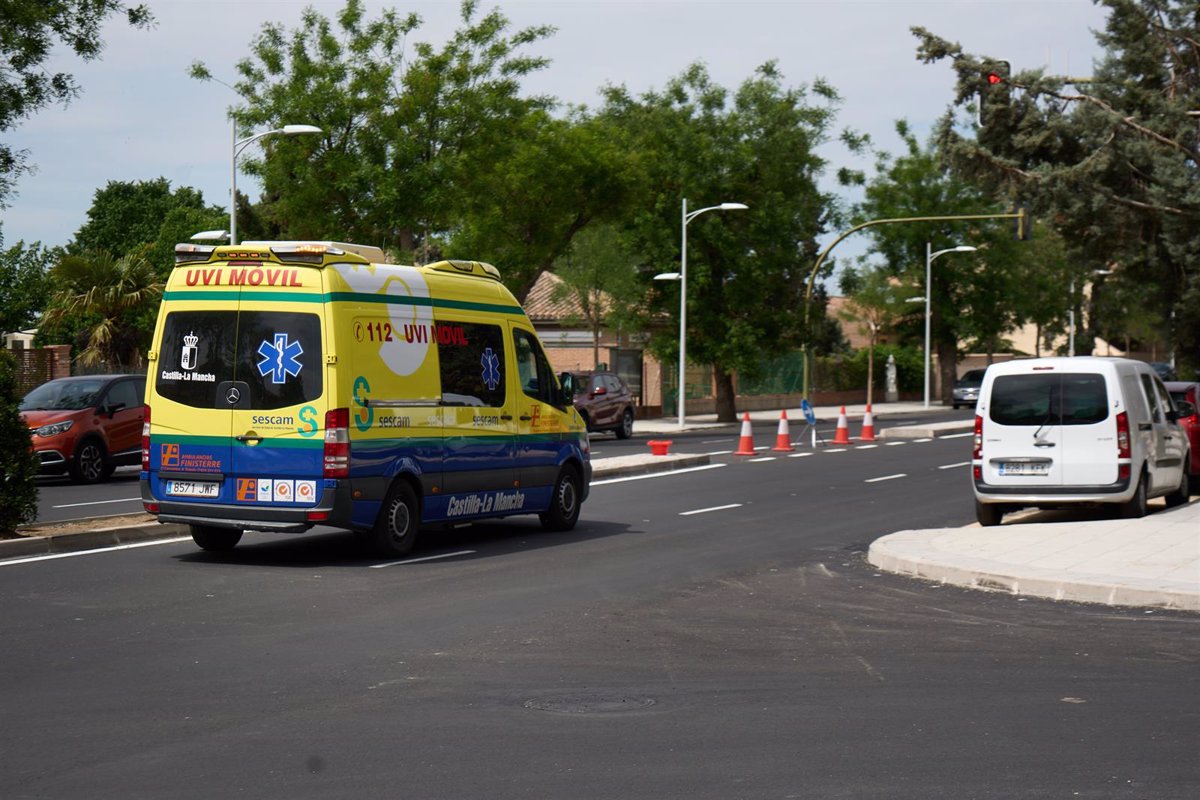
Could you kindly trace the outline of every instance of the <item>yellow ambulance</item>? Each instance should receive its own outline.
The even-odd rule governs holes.
[[[378,248],[332,242],[249,242],[234,246],[178,244],[175,267],[165,289],[150,353],[142,447],[141,493],[145,509],[163,522],[188,524],[196,544],[207,551],[234,548],[245,531],[301,532],[321,524],[361,532],[384,556],[400,556],[411,550],[421,526],[536,512],[546,529],[570,530],[590,489],[591,463],[585,425],[573,406],[569,378],[560,385],[526,314],[489,263],[444,261],[420,267],[389,265]]]

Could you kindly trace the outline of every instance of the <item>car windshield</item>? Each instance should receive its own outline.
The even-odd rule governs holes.
[[[24,397],[19,406],[20,411],[45,410],[80,410],[94,406],[104,383],[103,378],[94,380],[61,380],[49,382],[33,390]]]
[[[573,390],[576,395],[580,395],[589,393],[591,389],[591,373],[573,373]]]
[[[958,381],[958,385],[963,386],[977,386],[981,385],[986,369],[977,369],[975,370],[970,370],[963,375]]]

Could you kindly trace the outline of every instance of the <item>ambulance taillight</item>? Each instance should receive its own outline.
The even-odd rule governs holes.
[[[144,418],[141,436],[141,468],[144,473],[150,471],[150,439],[151,417],[151,408],[148,404],[144,406]]]
[[[349,408],[339,408],[328,411],[325,418],[325,427],[323,469],[323,478],[345,478],[349,476],[350,456],[349,425]]]

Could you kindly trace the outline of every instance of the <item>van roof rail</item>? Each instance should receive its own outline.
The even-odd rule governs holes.
[[[452,260],[443,260],[426,265],[424,268],[445,272],[463,275],[472,275],[478,277],[484,277],[493,279],[497,281],[501,281],[500,271],[494,266],[488,263],[476,261]]]

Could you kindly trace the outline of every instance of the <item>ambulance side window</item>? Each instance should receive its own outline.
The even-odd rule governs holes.
[[[518,370],[521,387],[525,395],[547,403],[553,403],[555,399],[556,379],[548,361],[535,337],[526,331],[514,329],[514,345],[516,349]]]
[[[440,320],[436,324],[436,334],[443,401],[446,405],[497,407],[504,407],[506,394],[504,338],[500,326]]]

